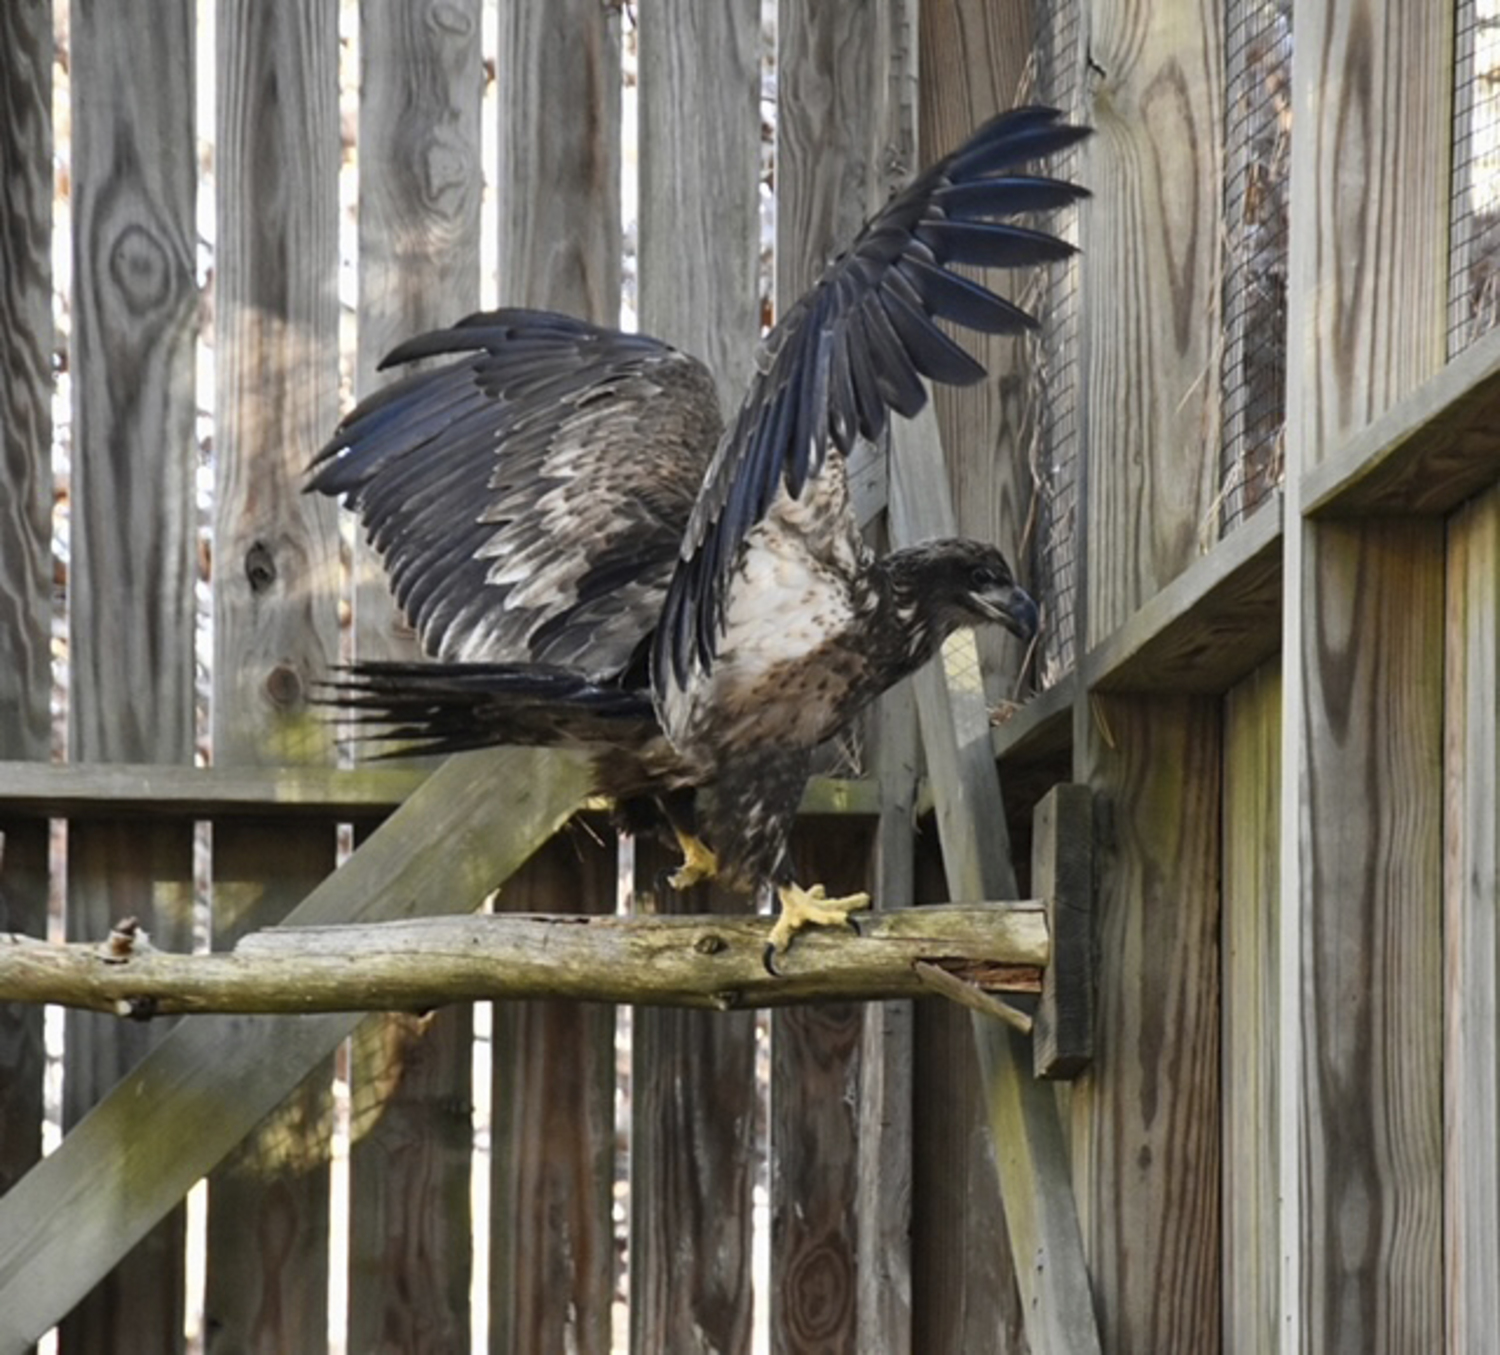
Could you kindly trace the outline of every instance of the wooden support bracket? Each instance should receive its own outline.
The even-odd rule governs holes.
[[[1039,803],[1034,814],[1032,886],[1045,903],[1051,949],[1033,1029],[1033,1064],[1036,1077],[1063,1080],[1079,1076],[1092,1060],[1096,963],[1093,928],[1094,900],[1094,851],[1093,792],[1085,785],[1065,784],[1054,787]]]

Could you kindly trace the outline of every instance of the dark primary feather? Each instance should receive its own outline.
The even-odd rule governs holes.
[[[407,376],[367,399],[346,419],[315,461],[308,487],[338,496],[361,515],[370,542],[382,556],[398,601],[429,653],[445,660],[526,660],[578,667],[593,676],[615,674],[628,665],[654,624],[687,518],[720,428],[717,394],[703,365],[657,341],[542,312],[511,310],[473,315],[451,329],[409,340],[387,357],[385,367],[429,357],[459,355],[457,363]]]
[[[1018,166],[1059,152],[1087,135],[1087,130],[1062,123],[1054,109],[1026,108],[1000,114],[889,202],[768,336],[749,392],[713,460],[683,541],[681,564],[672,579],[653,647],[656,683],[685,687],[693,668],[710,669],[720,640],[728,576],[747,532],[765,517],[781,491],[794,500],[822,469],[830,446],[846,456],[857,437],[879,438],[892,410],[909,418],[926,404],[922,377],[954,384],[969,384],[984,376],[984,369],[938,327],[939,318],[994,334],[1035,327],[1031,316],[981,285],[948,270],[954,263],[1013,268],[1065,258],[1073,247],[1043,232],[990,218],[1054,208],[1086,196],[1084,190],[1058,180],[1015,173]]]

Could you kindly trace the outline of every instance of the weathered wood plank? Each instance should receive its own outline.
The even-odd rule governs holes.
[[[1471,347],[1334,448],[1326,448],[1324,458],[1307,473],[1302,493],[1305,512],[1319,516],[1443,514],[1500,479],[1500,332],[1491,332],[1476,340]]]
[[[956,512],[958,534],[996,543],[1025,579],[1025,545],[1035,488],[1031,461],[1038,432],[1033,347],[1010,336],[964,334],[962,343],[988,370],[988,379],[969,387],[938,387],[934,398]],[[1027,0],[958,0],[954,3],[913,5],[919,16],[920,60],[918,146],[910,148],[901,172],[908,173],[948,152],[994,113],[1017,104],[1033,49],[1034,6]],[[991,698],[1013,696],[1025,649],[1017,640],[998,628],[987,628],[977,636]],[[1007,296],[1034,294],[1039,279],[1013,272],[1006,277]]]
[[[193,121],[193,6],[181,0],[161,7],[149,28],[133,13],[100,4],[77,6],[71,18],[73,281],[72,385],[74,406],[69,582],[70,755],[78,759],[192,761],[195,532],[193,516],[193,353],[198,301],[194,272],[196,161]],[[165,942],[186,948],[191,942],[191,829],[187,824],[146,827],[94,820],[69,825],[68,931],[77,938],[108,928],[113,907],[126,900]],[[171,1351],[183,1346],[184,1215],[177,1210],[62,1323],[62,1350]],[[76,1015],[67,1020],[64,1122],[70,1128],[166,1031],[126,1031],[107,1021]]]
[[[380,819],[414,793],[431,774],[420,758],[415,766],[407,763],[344,769],[313,765],[200,767],[137,763],[71,763],[64,765],[0,761],[0,807],[24,818],[147,817],[206,819],[233,817],[304,818],[326,821]],[[873,781],[814,776],[804,794],[800,812],[815,816],[873,816],[879,812],[879,789]],[[591,798],[589,809],[601,810],[605,802]]]
[[[1085,684],[1093,690],[1216,694],[1224,692],[1274,654],[1280,643],[1282,595],[1281,496],[1273,496],[1256,513],[1152,596],[1124,624],[1084,657]]]
[[[337,365],[338,31],[334,9],[318,4],[267,6],[223,0],[218,13],[216,348],[217,395],[213,748],[220,765],[331,761],[331,728],[307,704],[311,683],[326,674],[337,656],[337,537],[333,505],[300,493],[302,472],[336,420]],[[332,1069],[329,1063],[311,1073],[210,1178],[205,1318],[226,1342],[261,1348],[306,1348],[326,1340]],[[332,824],[273,825],[225,816],[214,822],[213,942],[221,948],[248,930],[278,922],[334,868]]]
[[[639,315],[643,329],[666,337],[709,362],[727,408],[742,394],[759,334],[760,6],[751,0],[708,6],[675,0],[641,8],[639,37],[640,227]],[[634,1350],[749,1351],[752,1318],[751,1251],[753,1161],[756,1118],[754,1018],[641,1011],[632,1017],[632,1148],[629,1251],[631,1344]],[[682,911],[705,902],[713,912],[742,913],[752,906],[742,897],[701,890],[684,897],[656,888],[669,859],[655,844],[637,840],[636,888],[659,893],[662,911]]]
[[[618,1266],[612,1217],[615,1154],[615,1010],[599,1003],[496,1002],[493,1035],[490,1226],[490,1351],[495,1355],[526,1355],[530,1351],[567,1350],[586,1355],[608,1355]],[[506,884],[496,905],[507,913],[543,911],[613,914],[619,869],[616,843],[576,831],[554,838]]]
[[[1217,700],[1099,697],[1094,702],[1098,733],[1088,744],[1087,780],[1104,799],[1109,823],[1100,869],[1098,1035],[1093,1068],[1074,1087],[1072,1110],[1074,1178],[1086,1203],[1084,1229],[1106,1350],[1194,1350],[1215,1348],[1221,1337],[1219,930],[1219,836],[1220,714]]]
[[[1276,972],[1279,918],[1281,669],[1274,660],[1235,686],[1225,697],[1222,822],[1223,842],[1223,1022],[1222,1026],[1224,1209],[1223,1289],[1224,1293],[1223,1348],[1232,1355],[1254,1355],[1277,1348],[1279,1333],[1277,1227],[1278,1147],[1275,1123],[1279,1071],[1276,1049]]]
[[[1223,6],[1201,0],[1131,1],[1089,8],[1088,63],[1096,78],[1087,115],[1096,127],[1096,138],[1082,149],[1083,175],[1095,197],[1080,216],[1084,262],[1080,270],[1086,391],[1088,647],[1101,642],[1197,558],[1203,527],[1215,521],[1218,479],[1216,448],[1220,413],[1218,362],[1223,144]]]
[[[22,1345],[46,1330],[273,1107],[354,1028],[358,1017],[311,1016],[298,1018],[209,1017],[177,1027],[60,1145],[0,1201],[0,1350]],[[456,898],[476,903],[508,876],[575,811],[587,787],[587,770],[578,762],[528,751],[504,750],[455,756],[346,863],[288,916],[288,924],[313,925],[416,916],[451,910]]]
[[[1493,491],[1455,515],[1448,532],[1445,770],[1444,990],[1448,995],[1444,1054],[1445,1221],[1444,1244],[1447,1350],[1456,1353],[1481,1348],[1500,1325],[1500,1192],[1495,1147],[1500,1138],[1500,1073],[1496,1067],[1497,1027],[1496,993],[1500,990],[1500,944],[1495,905],[1500,889],[1500,684],[1496,637],[1500,632],[1500,491]]]
[[[1362,0],[1311,0],[1298,8],[1293,110],[1288,326],[1287,523],[1284,575],[1288,590],[1283,717],[1278,1149],[1282,1339],[1308,1350],[1380,1352],[1441,1348],[1443,1343],[1442,932],[1443,533],[1441,523],[1305,520],[1307,473],[1438,372],[1445,355],[1453,23],[1450,5]]]
[[[374,368],[386,351],[406,336],[442,326],[479,307],[482,52],[480,0],[416,4],[377,0],[360,6],[361,89],[358,137],[360,268],[356,393],[363,397],[382,383]],[[469,1345],[469,1296],[473,1254],[470,1196],[472,1161],[472,1008],[464,1004],[426,1015],[374,1018],[360,1026],[351,1045],[350,1254],[347,1340],[353,1350],[457,1349]],[[354,655],[360,659],[410,659],[419,651],[412,631],[398,612],[376,554],[361,540],[353,555]]]
[[[719,1015],[682,1011],[638,1012],[632,1023],[629,1302],[631,1350],[674,1350],[744,1355],[750,1350],[752,1323],[752,1191],[759,1099],[756,1091],[754,1014],[747,1012]],[[678,862],[652,840],[636,839],[636,906],[646,897],[696,912],[743,914],[749,906],[745,898],[707,887],[689,892],[680,902],[660,899],[662,876]]]
[[[1002,1198],[1008,1253],[994,1239],[1000,1210],[986,1209],[972,1222],[961,1212],[957,1222],[965,1246],[975,1222],[992,1230],[974,1250],[992,1259],[988,1288],[964,1265],[965,1283],[952,1309],[961,1319],[952,1329],[962,1349],[987,1348],[1013,1328],[1014,1305],[1006,1302],[1013,1274],[1026,1316],[1026,1337],[1032,1350],[1082,1355],[1099,1347],[1089,1282],[1057,1109],[1051,1090],[1031,1079],[1030,1050],[994,1019],[977,1016],[972,1023],[981,1081],[945,1078],[953,1087],[981,1087]],[[1000,788],[990,743],[989,714],[978,676],[977,651],[964,631],[947,643],[941,662],[930,665],[913,679],[934,795],[950,898],[982,897],[991,890],[1015,893],[1016,885]],[[893,434],[891,532],[897,544],[951,534],[953,519],[935,418],[929,409],[913,424],[900,424]],[[972,1146],[955,1153],[969,1181],[959,1202],[980,1198]],[[951,1118],[957,1132],[980,1134],[972,1111]]]
[[[7,185],[0,212],[0,414],[0,650],[0,755],[46,760],[50,752],[50,647],[51,369],[52,38],[50,5],[32,3],[5,7],[0,13],[0,181]],[[0,1195],[41,1157],[44,1061],[42,1011],[0,1004]],[[42,933],[46,925],[48,889],[48,825],[12,819],[0,810],[0,927]]]
[[[621,242],[618,219],[620,68],[618,9],[592,0],[554,0],[546,5],[512,4],[501,7],[497,78],[500,90],[498,195],[500,211],[499,301],[502,306],[540,306],[612,324],[619,314]]]

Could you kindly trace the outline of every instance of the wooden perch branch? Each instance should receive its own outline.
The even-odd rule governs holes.
[[[189,955],[155,950],[131,924],[121,924],[105,943],[51,944],[18,934],[0,934],[0,1001],[46,1002],[139,1018],[182,1013],[305,1013],[372,1010],[423,1010],[462,1001],[545,997],[728,1010],[823,1000],[869,1000],[921,996],[934,990],[917,965],[936,966],[976,991],[1038,992],[1050,951],[1044,908],[1036,901],[914,907],[860,916],[860,932],[813,929],[800,933],[772,975],[764,965],[770,917],[461,915],[357,925],[275,928],[245,936],[232,952]]]

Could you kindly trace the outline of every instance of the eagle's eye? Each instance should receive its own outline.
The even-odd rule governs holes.
[[[980,565],[973,568],[971,572],[971,588],[976,592],[985,592],[992,588],[1003,585],[1005,581],[998,569],[989,565]]]

